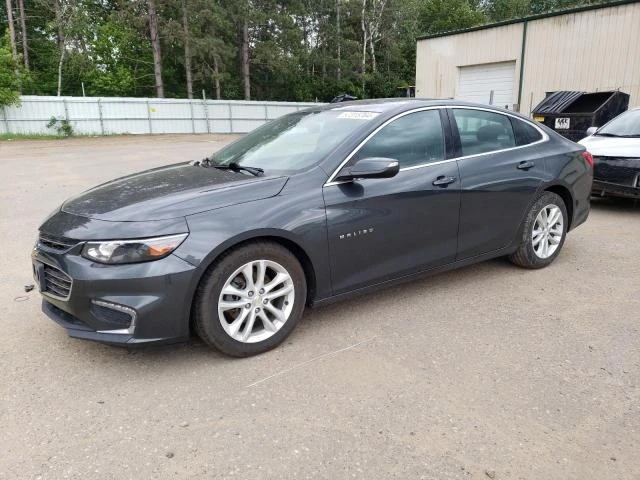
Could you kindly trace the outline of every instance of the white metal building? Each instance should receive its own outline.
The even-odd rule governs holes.
[[[631,95],[629,107],[640,106],[640,1],[623,0],[602,5],[590,6],[424,37],[417,42],[416,96],[430,98],[455,98],[509,108],[528,114],[550,91],[573,90],[592,92],[618,89]]]

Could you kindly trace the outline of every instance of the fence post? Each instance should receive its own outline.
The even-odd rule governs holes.
[[[203,88],[202,93],[203,101],[203,105],[205,116],[207,128],[207,133],[209,134],[211,133],[210,129],[208,111],[208,106],[205,93],[205,91]]]
[[[8,134],[10,133],[9,124],[6,113],[6,108],[8,107],[2,107],[0,109],[2,112],[3,118],[5,125],[6,133]]]
[[[147,99],[146,98],[147,117],[148,118],[149,134],[152,134],[153,132],[152,127],[151,110],[150,112],[149,100]]]
[[[103,116],[101,100],[99,97],[97,100],[98,109],[99,113],[99,121],[100,123],[101,135],[105,136],[103,135],[105,134],[104,127]]]
[[[232,104],[230,103],[228,103],[229,115],[230,129],[230,133],[234,133],[233,122],[233,115]]]
[[[67,101],[64,97],[62,98],[64,109],[65,115],[65,119],[67,123],[70,121],[69,117]]]
[[[193,105],[193,100],[191,99],[188,100],[189,104],[191,117],[192,129],[192,133],[194,134],[196,133],[195,124],[194,112]]]

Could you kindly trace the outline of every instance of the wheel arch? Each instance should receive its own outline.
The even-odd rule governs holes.
[[[193,311],[198,287],[206,271],[210,269],[222,255],[232,250],[254,242],[269,241],[280,245],[289,250],[296,258],[302,266],[307,284],[307,293],[306,304],[310,305],[315,298],[317,286],[317,278],[315,268],[310,257],[304,248],[298,242],[286,235],[286,233],[269,231],[265,232],[255,232],[251,235],[246,234],[229,240],[212,251],[210,255],[200,263],[198,270],[199,270],[191,289],[191,296],[189,312],[189,324],[192,326]]]
[[[548,186],[543,190],[554,193],[561,197],[565,205],[567,212],[568,219],[567,232],[572,228],[574,209],[574,202],[573,197],[570,191],[566,186],[558,184]]]

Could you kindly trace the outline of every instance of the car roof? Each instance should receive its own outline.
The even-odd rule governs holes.
[[[325,110],[332,110],[353,111],[382,113],[393,112],[401,112],[407,110],[423,107],[454,106],[463,106],[480,108],[488,110],[493,110],[517,115],[517,112],[489,105],[481,104],[448,98],[449,99],[409,98],[384,98],[382,99],[375,99],[359,100],[326,104],[319,108]]]

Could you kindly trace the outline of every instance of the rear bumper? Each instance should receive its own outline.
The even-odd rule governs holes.
[[[593,180],[592,195],[609,195],[630,198],[640,198],[640,187],[635,187],[597,180]]]

